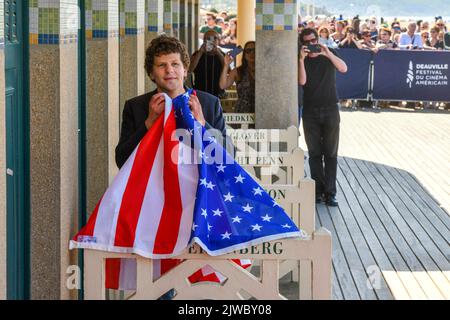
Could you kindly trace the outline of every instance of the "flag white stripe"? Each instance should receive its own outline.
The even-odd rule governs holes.
[[[153,280],[155,280],[161,277],[161,259],[153,259]]]
[[[119,290],[136,290],[137,278],[137,264],[136,259],[134,259],[122,258],[121,260],[119,280]]]
[[[147,185],[136,229],[134,247],[147,252],[153,252],[154,244],[165,201],[163,184],[164,182],[163,177],[164,155],[164,147],[163,136],[161,136],[160,142],[156,153],[152,168]]]
[[[119,213],[124,192],[127,185],[137,151],[136,147],[132,154],[123,166],[104,195],[99,206],[93,236],[97,238],[97,243],[108,244],[113,247],[114,245],[116,226]]]

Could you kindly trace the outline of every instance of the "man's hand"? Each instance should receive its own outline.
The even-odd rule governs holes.
[[[321,44],[318,45],[320,46],[322,50],[319,54],[329,58],[332,53],[331,52],[328,47],[328,46]]]
[[[304,60],[309,53],[310,52],[307,48],[307,46],[302,46],[301,50],[300,51],[300,60],[303,61],[304,61]]]
[[[163,93],[159,93],[154,95],[153,95],[149,103],[149,113],[147,119],[145,120],[145,124],[148,130],[152,126],[158,117],[164,112],[165,106],[165,98]]]
[[[202,124],[202,126],[205,126],[206,122],[202,111],[202,107],[199,100],[197,96],[191,93],[190,98],[188,103],[194,117],[198,122]]]

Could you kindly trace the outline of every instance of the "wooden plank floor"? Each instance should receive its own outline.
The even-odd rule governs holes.
[[[317,206],[317,226],[324,226],[333,233],[333,299],[450,299],[450,112],[383,110],[379,112],[367,111],[350,111],[344,108],[341,113],[341,128],[337,180],[339,208],[331,208],[322,204]],[[306,150],[305,142],[301,136],[301,147]]]

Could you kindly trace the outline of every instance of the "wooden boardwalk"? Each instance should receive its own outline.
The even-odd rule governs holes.
[[[322,204],[317,206],[317,226],[324,226],[333,233],[333,299],[450,299],[450,112],[415,112],[391,110],[377,112],[367,111],[341,111],[341,130],[338,165],[338,208],[328,207]],[[301,136],[301,148],[307,149]]]

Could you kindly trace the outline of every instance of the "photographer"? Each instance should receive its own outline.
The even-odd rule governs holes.
[[[207,92],[215,96],[220,97],[223,95],[224,91],[220,88],[219,83],[221,74],[224,64],[224,58],[225,54],[220,50],[219,46],[220,37],[218,33],[212,30],[208,30],[204,36],[204,42],[200,49],[195,52],[192,56],[191,59],[189,72],[194,73],[195,76],[193,88]]]
[[[400,35],[399,43],[398,45],[400,49],[407,50],[423,49],[423,44],[422,39],[420,33],[416,33],[417,27],[417,26],[416,22],[409,22],[407,32]]]
[[[229,67],[234,58],[228,54],[225,57],[224,67],[220,79],[220,88],[224,90],[229,88],[234,83],[236,83],[236,87],[238,98],[235,108],[236,113],[255,113],[255,41],[249,41],[244,45],[242,62],[241,66],[237,67],[230,71]]]
[[[358,40],[355,33],[354,29],[350,26],[349,26],[345,28],[345,38],[339,44],[339,48],[348,49],[362,49],[362,46]]]
[[[305,139],[308,148],[311,177],[316,183],[316,204],[324,200],[328,206],[337,206],[336,193],[336,183],[337,155],[339,139],[339,125],[340,121],[338,100],[336,86],[336,70],[343,73],[347,72],[347,66],[344,61],[337,56],[334,50],[318,44],[318,35],[315,29],[307,28],[300,33],[301,46],[299,62],[299,84],[304,88],[303,105],[303,124]]]

